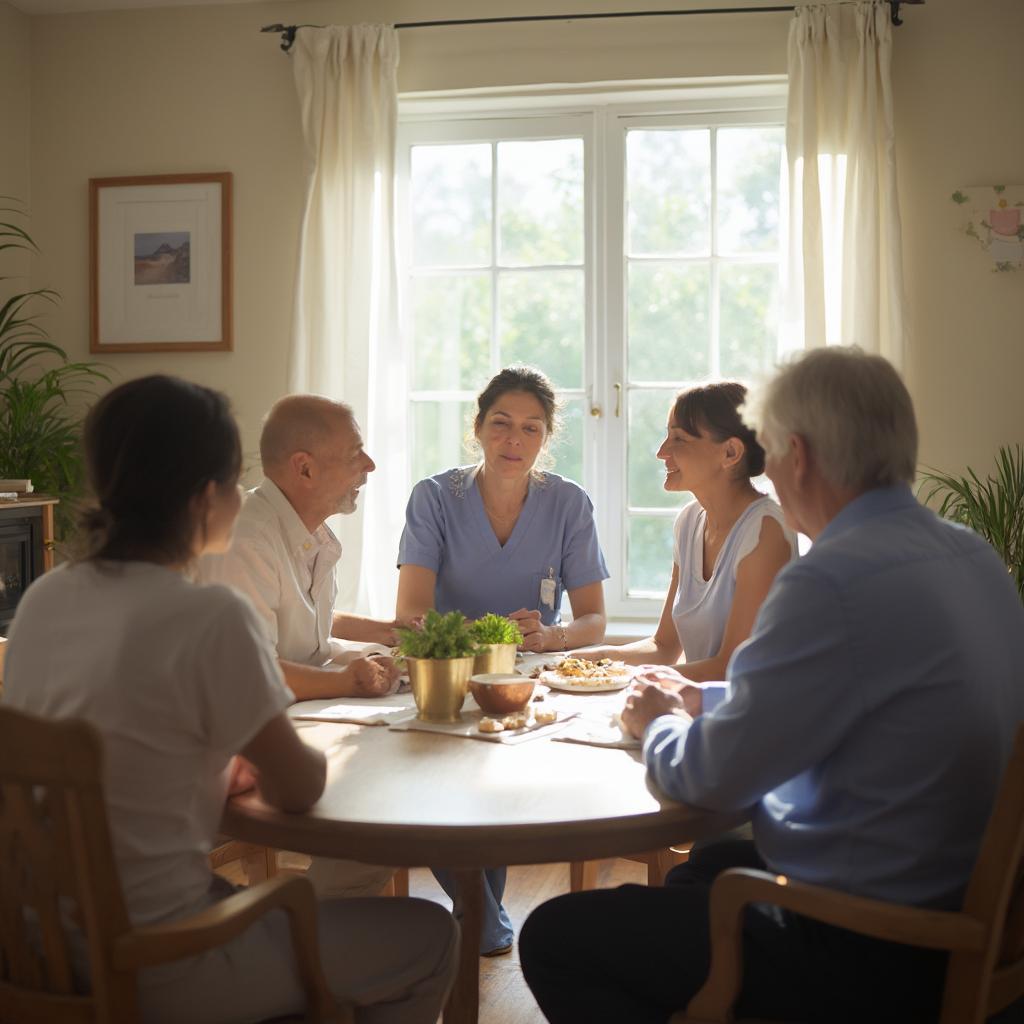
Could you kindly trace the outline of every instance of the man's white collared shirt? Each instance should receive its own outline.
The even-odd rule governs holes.
[[[334,572],[343,551],[338,539],[324,523],[312,533],[308,530],[282,491],[270,479],[266,479],[247,495],[237,521],[229,550],[221,555],[205,555],[200,562],[200,578],[205,582],[219,582],[232,586],[250,598],[262,618],[281,660],[322,667],[345,648],[331,638],[337,584]]]

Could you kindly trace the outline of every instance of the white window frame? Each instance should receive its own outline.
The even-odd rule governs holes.
[[[774,76],[767,78],[634,83],[596,83],[590,87],[534,86],[517,89],[403,95],[399,102],[397,180],[399,211],[408,209],[409,157],[412,145],[436,142],[456,143],[579,136],[584,143],[585,296],[583,388],[579,391],[587,405],[601,414],[584,417],[583,481],[594,501],[598,530],[611,575],[604,588],[608,617],[619,623],[656,620],[663,603],[663,597],[629,597],[626,563],[628,519],[626,512],[627,463],[625,348],[626,331],[625,230],[625,138],[629,128],[723,127],[785,124],[786,78]],[[408,281],[411,241],[408,218],[400,217],[400,280]],[[411,303],[403,302],[403,338],[411,337]],[[677,509],[657,509],[652,513],[665,518],[668,531]],[[429,398],[464,399],[468,392],[430,393]],[[660,387],[680,389],[691,381],[650,382]],[[617,452],[617,472],[608,472],[608,453]],[[616,383],[621,384],[620,416],[615,417]],[[712,255],[713,281],[717,279],[718,257]],[[407,475],[411,475],[411,449],[406,448]],[[410,400],[406,381],[400,400]]]

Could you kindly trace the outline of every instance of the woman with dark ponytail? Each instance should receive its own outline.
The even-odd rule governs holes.
[[[90,410],[84,428],[86,466],[95,504],[83,517],[85,555],[42,576],[24,594],[12,625],[5,668],[5,705],[48,718],[88,720],[103,737],[105,758],[104,790],[115,856],[129,916],[135,926],[167,922],[201,910],[230,894],[233,888],[210,872],[208,854],[228,794],[255,785],[266,802],[285,811],[304,812],[318,799],[325,785],[325,756],[302,742],[283,710],[293,701],[256,611],[247,600],[225,586],[191,583],[188,572],[200,554],[225,550],[239,509],[240,440],[227,400],[217,392],[171,377],[150,375],[116,387]],[[457,933],[448,914],[432,904],[409,900],[346,900],[320,904],[319,931],[325,974],[339,998],[360,1004],[356,1020],[435,1022],[453,973]],[[144,1024],[234,1024],[302,1013],[305,1002],[283,914],[264,917],[236,939],[203,955],[140,971],[137,987]],[[75,949],[77,982],[89,985],[85,942]]]
[[[750,635],[758,611],[778,571],[797,554],[795,535],[784,526],[782,512],[774,500],[757,491],[750,480],[764,472],[765,452],[739,413],[747,392],[739,382],[720,382],[692,388],[679,394],[669,412],[666,437],[656,455],[664,464],[664,490],[688,493],[694,498],[682,508],[675,522],[672,575],[658,628],[653,636],[624,646],[586,650],[579,653],[586,658],[612,657],[635,664],[676,664],[679,672],[692,681],[722,680],[732,651]]]

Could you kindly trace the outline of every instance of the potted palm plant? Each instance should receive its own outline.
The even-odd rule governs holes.
[[[480,650],[475,659],[474,674],[487,673],[510,673],[514,671],[517,646],[524,640],[518,625],[506,617],[489,612],[471,624],[470,631]]]
[[[468,688],[478,650],[469,625],[461,613],[454,611],[443,615],[430,609],[418,628],[399,628],[399,654],[405,658],[419,718],[425,721],[445,723],[458,721]]]
[[[967,475],[959,477],[928,468],[922,473],[919,495],[925,503],[933,505],[940,516],[972,528],[989,542],[1004,561],[1021,597],[1024,602],[1024,447],[1017,443],[1013,447],[1001,446],[997,452],[995,473],[982,480],[973,469],[967,468]]]
[[[110,380],[97,363],[71,361],[64,349],[52,340],[40,321],[45,306],[55,304],[60,296],[48,287],[18,292],[7,285],[15,278],[0,275],[0,478],[30,478],[36,491],[61,499],[55,514],[58,536],[68,536],[83,486],[83,467],[80,449],[81,416],[73,403],[83,404],[97,382]],[[39,252],[34,240],[18,222],[26,217],[18,206],[1,205],[0,214],[0,251],[9,250],[33,254]],[[13,198],[0,196],[0,203],[18,203]]]

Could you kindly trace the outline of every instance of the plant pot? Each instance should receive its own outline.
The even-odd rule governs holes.
[[[418,718],[424,721],[438,723],[450,723],[460,721],[460,713],[467,693],[470,676],[474,673],[474,658],[470,656],[465,658],[433,659],[406,658],[414,700],[418,711]]]
[[[484,644],[479,646],[482,652],[475,657],[473,674],[511,674],[515,672],[516,644]]]

